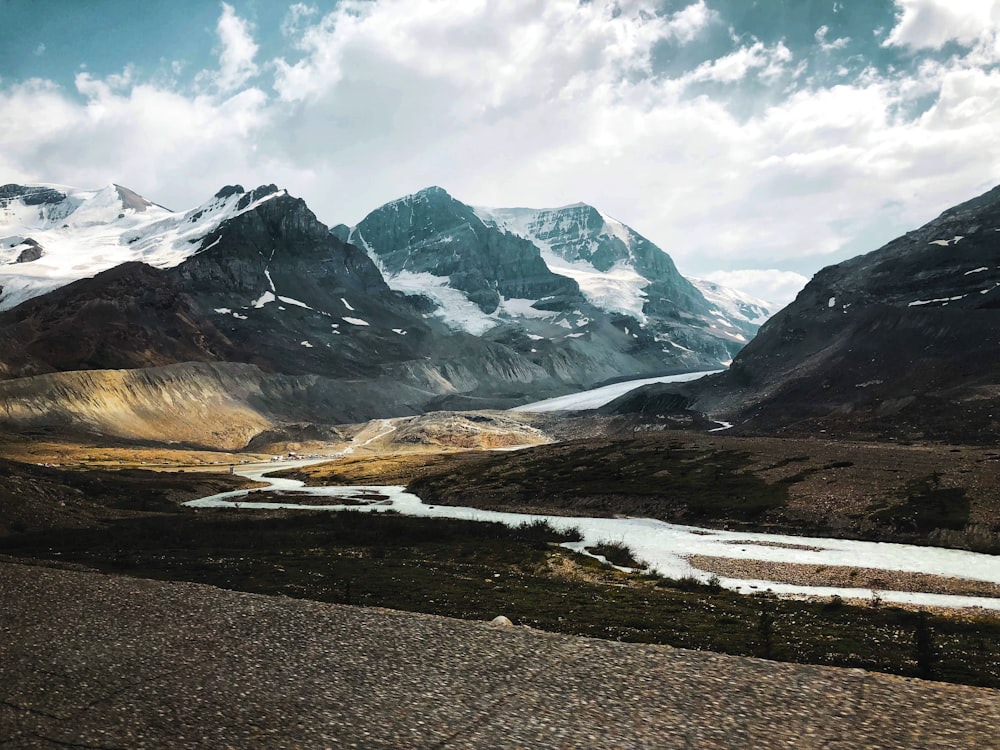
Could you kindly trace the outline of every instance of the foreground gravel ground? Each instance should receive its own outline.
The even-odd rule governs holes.
[[[857,748],[1000,748],[1000,692],[840,669],[794,665],[661,647],[616,643],[412,614],[230,592],[194,584],[157,582],[0,562],[0,747],[7,748],[520,748]]]

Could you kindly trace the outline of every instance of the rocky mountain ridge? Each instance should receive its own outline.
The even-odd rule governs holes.
[[[683,391],[689,406],[751,431],[881,435],[902,439],[993,440],[1000,425],[1000,239],[1000,187],[946,211],[932,221],[872,252],[820,270],[790,305],[770,319],[735,359],[729,371],[681,388],[652,387],[623,399],[614,409],[656,411],[668,408],[670,399]]]

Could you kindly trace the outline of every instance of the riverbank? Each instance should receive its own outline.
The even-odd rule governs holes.
[[[984,612],[926,614],[898,609],[880,592],[860,588],[855,598],[868,600],[865,607],[846,606],[827,592],[821,601],[803,602],[774,597],[781,588],[764,582],[744,582],[753,596],[739,595],[686,576],[625,575],[551,543],[564,541],[552,526],[533,524],[525,530],[487,522],[401,515],[382,503],[404,492],[398,487],[374,494],[370,489],[338,489],[378,513],[317,511],[313,508],[287,511],[265,502],[254,511],[243,491],[227,495],[242,506],[238,509],[119,510],[102,518],[94,515],[88,528],[36,528],[0,538],[0,551],[20,559],[63,565],[67,563],[136,576],[201,582],[238,590],[417,611],[474,619],[490,619],[500,611],[518,622],[549,630],[760,656],[798,662],[835,664],[986,685],[1000,684],[1000,662],[982,655],[1000,654],[1000,621]],[[737,544],[751,548],[755,555],[776,558],[791,553],[836,554],[831,540],[782,539],[686,527],[683,532],[696,551],[711,548],[714,557],[732,557]],[[317,490],[286,479],[275,483],[283,501],[302,491],[316,496]],[[912,547],[913,559],[926,559],[928,549]],[[580,521],[560,517],[557,522],[572,525]],[[263,474],[275,467],[266,464],[256,470]],[[266,499],[267,493],[256,492],[253,499]],[[444,515],[455,508],[435,508]],[[474,518],[483,512],[467,508]]]

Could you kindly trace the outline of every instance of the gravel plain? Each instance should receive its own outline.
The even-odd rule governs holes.
[[[789,664],[670,648],[595,640],[423,615],[233,592],[195,584],[162,582],[0,562],[0,748],[497,748],[1000,748],[1000,692],[843,669]]]

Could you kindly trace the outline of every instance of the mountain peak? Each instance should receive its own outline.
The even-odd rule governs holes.
[[[420,198],[444,200],[444,199],[453,200],[455,199],[442,187],[434,185],[424,188],[409,196],[411,198]]]
[[[997,232],[1000,227],[1000,189],[996,188],[947,210],[932,221],[897,238],[878,249],[820,270],[787,308],[777,313],[736,357],[729,373],[698,392],[695,407],[739,424],[751,420],[751,430],[779,428],[792,432],[869,433],[911,439],[978,441],[995,439],[999,401],[993,386],[1000,376],[997,337],[990,334],[1000,327],[1000,273],[996,261]]]
[[[121,201],[123,209],[131,209],[142,213],[155,204],[137,193],[126,187],[116,184],[112,184],[117,193]]]
[[[213,197],[219,199],[224,199],[233,195],[242,195],[245,191],[244,187],[238,183],[233,185],[227,185],[221,188]]]
[[[6,240],[0,250],[0,309],[6,309],[26,300],[127,261],[140,261],[161,269],[176,266],[202,248],[202,240],[216,230],[221,223],[286,193],[272,184],[262,185],[247,193],[239,184],[223,187],[210,202],[184,213],[174,212],[150,201],[129,188],[112,183],[97,189],[85,189],[45,184],[0,186],[0,236]],[[26,239],[31,239],[37,246],[28,247]]]
[[[237,210],[243,210],[252,204],[260,201],[265,198],[280,193],[286,193],[288,192],[279,190],[275,184],[268,184],[257,187],[248,193],[244,193],[236,205]]]
[[[464,204],[435,185],[376,209],[354,228],[341,227],[336,233],[365,248],[397,291],[422,294],[435,304],[436,317],[476,334],[496,329],[495,336],[509,336],[518,327],[527,333],[526,351],[544,358],[534,341],[567,342],[579,348],[594,347],[588,356],[602,357],[609,351],[644,358],[661,368],[727,364],[767,314],[757,310],[736,310],[727,296],[724,305],[712,303],[679,273],[666,253],[616,219],[583,202],[551,209],[474,207]]]

